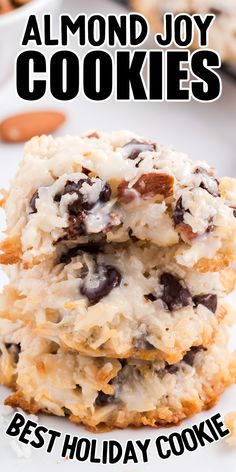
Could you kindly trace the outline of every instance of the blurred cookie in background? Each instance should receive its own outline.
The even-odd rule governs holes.
[[[215,19],[209,34],[209,47],[219,52],[220,55],[223,62],[236,63],[236,0],[148,0],[130,0],[134,10],[143,14],[148,20],[154,31],[161,31],[163,27],[163,15],[168,12],[173,12],[174,14],[185,13],[194,14],[199,13],[203,15],[208,13],[215,14]],[[196,34],[194,45],[196,49],[198,46],[198,38]]]
[[[4,14],[9,12],[17,8],[26,4],[27,2],[28,4],[30,0],[0,0],[0,14]]]

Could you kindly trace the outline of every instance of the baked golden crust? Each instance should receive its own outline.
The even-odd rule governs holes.
[[[107,416],[106,420],[99,422],[99,415],[94,414],[81,417],[69,414],[68,419],[78,425],[83,425],[89,430],[97,433],[109,431],[115,428],[124,429],[128,427],[138,427],[147,426],[155,428],[165,426],[178,425],[184,420],[202,411],[212,408],[217,402],[220,396],[228,386],[236,382],[235,360],[229,370],[223,370],[214,377],[209,385],[205,387],[202,393],[202,398],[190,398],[184,401],[179,409],[168,406],[159,407],[155,410],[146,412],[131,412],[123,409],[117,405],[117,408],[112,410],[111,414]],[[17,391],[5,400],[5,404],[14,407],[19,407],[28,413],[33,414],[41,412],[50,414],[49,410],[38,407],[34,400],[29,402],[24,397],[22,392]]]
[[[206,349],[200,348],[192,350],[179,364],[169,365],[161,361],[151,362],[129,359],[125,363],[109,358],[93,358],[74,353],[67,353],[51,342],[35,337],[29,328],[22,328],[13,335],[12,341],[21,343],[21,350],[17,361],[11,370],[11,383],[7,383],[16,391],[6,399],[6,405],[22,408],[29,413],[42,412],[59,416],[68,416],[69,420],[77,424],[82,424],[92,431],[97,432],[119,428],[149,426],[154,427],[178,424],[183,420],[215,405],[219,397],[228,386],[236,382],[236,353],[229,353],[226,348],[229,331],[227,327],[228,317],[217,330],[214,342]],[[3,384],[7,381],[1,378]]]
[[[21,392],[16,392],[8,397],[3,404],[13,407],[13,408],[18,407],[22,408],[26,413],[31,414],[37,414],[40,410],[40,408],[36,405],[34,401],[30,402],[26,400]]]
[[[235,255],[229,252],[224,251],[219,251],[216,255],[214,259],[210,259],[204,258],[200,259],[195,265],[194,267],[199,271],[204,273],[211,272],[217,272],[223,270],[227,268],[233,263],[235,262]]]

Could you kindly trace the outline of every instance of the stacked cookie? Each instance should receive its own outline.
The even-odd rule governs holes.
[[[227,326],[232,316],[231,309],[224,297],[235,288],[236,274],[231,265],[235,261],[236,245],[236,180],[228,178],[217,180],[213,169],[204,162],[193,162],[185,155],[156,143],[145,140],[130,132],[103,133],[91,132],[81,137],[50,138],[45,136],[31,140],[26,146],[25,155],[8,195],[2,202],[6,210],[7,222],[6,238],[2,240],[0,259],[9,278],[0,300],[0,382],[15,389],[15,393],[6,400],[8,404],[22,407],[29,412],[44,411],[64,416],[95,430],[132,425],[154,425],[175,423],[213,404],[224,388],[235,380],[235,356],[227,351]]]
[[[182,13],[194,14],[199,13],[203,15],[203,16],[210,13],[215,15],[215,19],[213,24],[209,33],[209,47],[217,51],[220,55],[223,62],[235,63],[236,59],[236,38],[235,34],[236,26],[236,4],[235,0],[150,0],[131,0],[131,4],[135,11],[138,11],[144,15],[150,23],[154,31],[162,31],[163,27],[163,15],[166,13],[172,12],[176,15]],[[195,48],[199,47],[199,41],[197,35],[196,36],[194,44]]]

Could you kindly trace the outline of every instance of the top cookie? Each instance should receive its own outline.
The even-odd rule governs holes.
[[[203,15],[210,13],[215,14],[215,21],[211,28],[209,35],[209,47],[219,52],[223,61],[226,62],[233,62],[236,58],[236,38],[235,34],[236,26],[236,4],[235,0],[150,0],[131,0],[131,4],[135,10],[139,11],[146,16],[155,31],[162,31],[162,18],[164,13],[171,12],[175,14],[184,13],[194,14],[199,13]],[[198,48],[198,39],[196,36],[194,46]]]
[[[235,238],[236,230],[235,210],[236,206],[236,181],[232,179],[217,180],[213,169],[207,164],[201,161],[192,161],[186,155],[126,131],[108,134],[92,132],[80,137],[53,138],[44,136],[34,138],[26,144],[24,157],[5,203],[7,219],[7,238],[1,244],[0,263],[10,264],[22,261],[26,268],[49,258],[56,256],[58,245],[69,247],[90,242],[103,243],[123,243],[129,240],[142,240],[144,244],[150,242],[159,247],[176,246],[175,259],[181,265],[196,268],[203,272],[220,270],[229,265],[235,258],[236,244]]]

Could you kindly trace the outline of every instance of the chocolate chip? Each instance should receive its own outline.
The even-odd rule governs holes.
[[[86,228],[84,221],[86,217],[86,213],[82,211],[75,215],[69,215],[68,222],[69,220],[69,226],[67,229],[67,239],[75,239],[79,236],[87,235]]]
[[[58,203],[61,201],[61,196],[63,196],[59,193],[54,196],[54,201]]]
[[[88,176],[91,171],[88,169],[84,167],[82,167],[82,173]]]
[[[39,193],[37,189],[33,195],[31,199],[29,204],[32,211],[30,213],[32,214],[37,213],[36,202],[36,201],[39,197]]]
[[[133,230],[130,228],[128,232],[129,238],[130,239],[134,242],[138,242],[140,240],[133,234]]]
[[[140,153],[150,151],[148,152],[152,152],[156,151],[156,144],[152,143],[145,142],[141,142],[134,139],[133,140],[127,143],[123,146],[123,149],[127,150],[127,159],[135,160],[139,155]]]
[[[145,340],[143,348],[144,350],[151,351],[155,349],[156,349],[154,345],[152,344],[147,340]]]
[[[69,410],[69,409],[65,407],[61,408],[63,409],[64,415],[68,417],[69,416],[72,414],[71,410]]]
[[[233,211],[233,215],[236,219],[236,208],[234,207],[230,207]]]
[[[201,188],[205,190],[210,194],[215,197],[219,197],[220,195],[219,186],[219,182],[214,176],[209,174],[206,169],[199,167],[195,169],[195,174],[200,174],[202,178],[202,180],[199,186]]]
[[[97,265],[94,273],[89,275],[85,280],[80,290],[82,295],[84,295],[90,300],[88,301],[96,303],[100,300],[109,294],[114,288],[119,286],[122,278],[120,273],[114,266],[108,265]]]
[[[165,369],[168,373],[172,374],[176,374],[178,371],[179,370],[179,366],[176,364],[170,364],[166,365]]]
[[[211,9],[210,7],[209,13],[211,14],[215,14],[213,15],[218,16],[224,13],[223,12],[222,10],[218,8],[212,7]]]
[[[109,201],[111,197],[112,191],[110,185],[106,182],[101,192],[100,193],[99,197],[100,201],[104,203]]]
[[[91,209],[94,205],[96,203],[90,204],[84,200],[84,196],[80,191],[82,186],[85,182],[89,185],[92,186],[94,182],[90,181],[92,180],[88,178],[83,178],[78,181],[79,182],[67,181],[66,183],[63,192],[59,194],[59,193],[55,195],[54,200],[54,201],[59,202],[60,202],[63,195],[70,194],[75,194],[77,195],[77,199],[68,206],[69,213],[78,215],[76,214],[82,210],[87,210]]]
[[[103,251],[103,247],[95,244],[96,243],[89,243],[87,244],[79,245],[75,247],[70,249],[66,252],[62,254],[60,258],[59,263],[68,264],[71,262],[72,258],[84,254],[82,253],[94,254],[98,254],[98,253]]]
[[[18,364],[17,363],[19,359],[19,355],[21,351],[21,347],[20,344],[8,343],[6,343],[6,348],[16,364]]]
[[[177,373],[179,369],[179,365],[177,364],[168,364],[166,363],[165,367],[164,367],[161,369],[155,371],[156,373],[161,379],[168,373],[172,375]]]
[[[137,340],[136,344],[136,348],[139,350],[144,350],[151,351],[155,349],[155,347],[146,339],[147,333],[146,335],[140,336]]]
[[[211,217],[208,222],[209,222],[208,226],[206,230],[206,233],[210,233],[210,232],[214,231],[215,227],[215,225],[213,223],[213,218]]]
[[[184,222],[184,218],[185,210],[183,207],[182,201],[182,197],[181,197],[177,200],[176,204],[175,209],[173,213],[173,218],[175,225],[176,225],[180,224]]]
[[[81,193],[81,189],[84,183],[88,184],[90,186],[94,185],[95,182],[91,179],[87,177],[88,178],[83,178],[76,182],[71,181],[67,181],[63,191],[61,194],[56,194],[53,200],[59,202],[63,195],[70,194],[77,194],[77,199],[68,206],[69,212],[77,215],[80,210],[89,211],[94,207],[97,202],[90,203],[84,199],[83,193]],[[99,196],[99,200],[103,203],[109,201],[112,192],[111,188],[109,184],[105,182]]]
[[[153,302],[157,300],[157,297],[155,296],[151,293],[150,294],[144,295],[144,298],[149,301]]]
[[[193,297],[193,302],[195,306],[199,306],[197,305],[201,304],[208,308],[211,312],[215,313],[217,309],[217,295],[213,294],[201,294]]]
[[[77,183],[69,181],[67,182],[65,187],[64,190],[63,195],[68,194],[72,194],[76,193],[77,194],[77,198],[75,201],[68,205],[68,209],[69,213],[74,215],[76,216],[82,211],[88,211],[92,209],[96,202],[90,203],[84,199],[84,196],[80,191],[84,183],[89,184],[87,185],[91,186],[95,183],[88,178],[86,179],[82,179],[77,182]]]
[[[60,202],[63,195],[70,194],[76,194],[77,198],[72,202],[68,205],[69,221],[69,227],[67,230],[67,237],[70,239],[74,239],[80,236],[87,234],[85,222],[87,215],[98,202],[103,203],[107,202],[111,197],[112,190],[109,184],[105,182],[101,191],[97,202],[88,202],[81,190],[84,183],[88,184],[90,186],[94,185],[96,182],[88,177],[80,179],[79,182],[67,181],[63,191],[61,194],[56,194],[53,201]]]
[[[117,400],[114,395],[110,395],[103,393],[105,392],[100,391],[95,401],[95,406],[100,407],[107,406],[105,405],[111,404],[115,402],[117,402]]]
[[[164,287],[162,298],[163,301],[167,306],[170,311],[176,310],[191,304],[192,298],[190,293],[188,289],[182,285],[178,279],[169,273],[163,273],[160,278],[160,282]]]
[[[207,351],[205,350],[208,350],[202,346],[193,346],[185,355],[183,358],[183,361],[188,364],[188,365],[193,366],[195,358],[195,355],[203,350]]]

